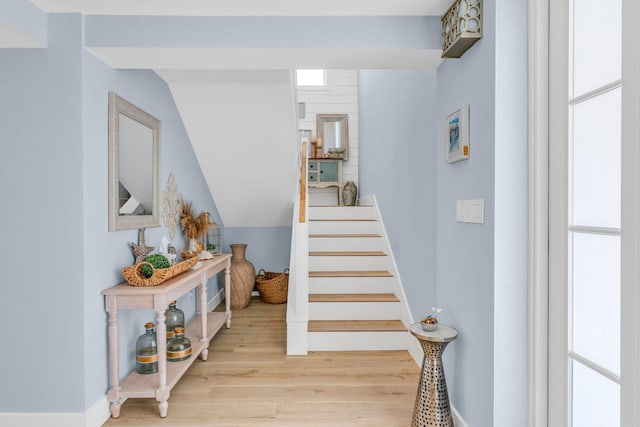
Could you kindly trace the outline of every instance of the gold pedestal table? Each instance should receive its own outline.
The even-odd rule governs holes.
[[[423,348],[424,354],[420,383],[418,387],[411,427],[431,426],[436,427],[453,427],[453,423],[442,361],[441,356],[448,343],[454,340],[457,336],[457,331],[451,327],[441,324],[432,332],[424,331],[419,322],[410,325],[410,331],[418,340]]]

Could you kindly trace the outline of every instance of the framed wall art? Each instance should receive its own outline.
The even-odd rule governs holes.
[[[458,108],[447,117],[445,123],[445,143],[446,158],[448,163],[452,163],[469,158],[469,105],[465,104]]]

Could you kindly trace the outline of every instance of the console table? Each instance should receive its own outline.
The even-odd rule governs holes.
[[[119,418],[121,404],[128,398],[155,398],[159,403],[160,417],[167,417],[169,392],[200,354],[203,360],[207,359],[209,342],[225,323],[227,328],[231,326],[230,289],[230,253],[214,256],[215,259],[200,261],[200,268],[190,270],[168,280],[157,286],[137,287],[125,283],[106,289],[102,293],[105,297],[108,316],[108,327],[110,370],[110,389],[107,395],[110,405],[112,418]],[[139,374],[134,370],[120,383],[119,363],[118,311],[132,309],[153,309],[156,313],[156,325],[158,360],[158,372],[153,374]],[[185,326],[185,334],[192,342],[192,357],[184,361],[167,363],[166,356],[166,337],[165,312],[170,302],[176,300],[196,287],[199,287],[199,313]],[[209,278],[224,270],[226,312],[207,312],[207,292],[206,285]]]
[[[311,158],[308,162],[308,177],[307,181],[309,187],[324,188],[335,186],[338,188],[338,205],[342,205],[342,159],[319,159]]]

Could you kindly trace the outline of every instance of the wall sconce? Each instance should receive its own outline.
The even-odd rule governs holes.
[[[447,12],[441,19],[443,35],[443,58],[458,58],[476,42],[482,38],[482,7],[481,0],[456,0]]]

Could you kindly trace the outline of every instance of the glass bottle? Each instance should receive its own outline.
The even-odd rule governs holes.
[[[150,322],[145,324],[145,333],[138,338],[136,342],[136,371],[141,374],[150,374],[158,371],[158,359],[156,335],[154,328],[154,323]]]
[[[185,360],[191,357],[192,352],[192,348],[190,340],[184,335],[184,327],[175,327],[175,336],[172,340],[168,342],[167,347],[167,361],[174,362]]]
[[[175,328],[180,327],[184,328],[185,319],[184,312],[176,307],[176,301],[172,301],[169,306],[169,307],[165,312],[166,336],[167,342],[174,338],[175,334]]]

